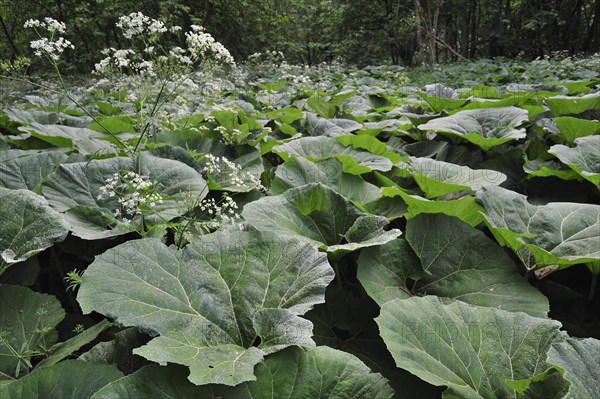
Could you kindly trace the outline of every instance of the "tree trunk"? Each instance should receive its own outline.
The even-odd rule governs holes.
[[[594,11],[593,20],[588,31],[586,39],[583,48],[584,51],[590,52],[594,52],[600,50],[600,0],[596,0],[594,7]]]
[[[429,64],[434,67],[437,61],[437,31],[440,11],[443,0],[427,0],[423,3],[419,0],[414,0],[415,6],[415,12],[417,23],[417,31],[422,62],[425,63],[425,59],[428,57]]]
[[[471,9],[469,25],[469,43],[468,58],[474,58],[477,51],[477,33],[478,7],[477,0],[471,0],[469,8]]]
[[[418,44],[420,61],[423,65],[427,63],[427,58],[425,49],[425,45],[423,35],[423,17],[421,12],[422,8],[421,7],[420,0],[414,0],[415,4],[416,30],[417,28],[417,40]]]
[[[7,26],[6,25],[1,15],[0,17],[0,23],[2,30],[8,41],[8,43],[12,51],[11,60],[14,60],[18,55],[19,57],[20,53],[15,45],[13,37],[11,36]]]

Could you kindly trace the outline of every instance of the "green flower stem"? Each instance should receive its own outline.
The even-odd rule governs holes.
[[[111,137],[115,139],[122,148],[126,148],[126,145],[99,120],[93,115],[75,99],[71,96],[62,77],[60,70],[56,61],[51,60],[53,66],[57,74],[60,83],[64,93],[67,97],[70,100],[83,112],[106,131]]]

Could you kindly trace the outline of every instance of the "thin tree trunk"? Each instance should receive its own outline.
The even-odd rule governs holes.
[[[586,39],[583,47],[584,51],[592,52],[600,50],[600,0],[596,0],[594,7],[594,11],[593,20],[588,31]]]
[[[419,0],[414,0],[415,4],[415,11],[417,34],[417,40],[419,49],[419,53],[421,64],[426,64],[427,60],[423,35],[423,18],[421,5]]]
[[[431,67],[434,67],[437,61],[437,31],[441,6],[443,0],[427,0],[425,8],[420,0],[415,0],[415,13],[417,21],[417,32],[419,40],[422,57],[427,53]],[[425,40],[427,44],[427,50],[424,46]],[[423,30],[425,31],[425,35],[423,34]]]
[[[20,53],[17,48],[15,44],[12,36],[11,36],[7,26],[6,25],[2,17],[0,15],[0,24],[2,28],[2,30],[7,39],[12,52],[11,60],[14,60],[18,55],[19,57]]]
[[[473,58],[477,50],[477,25],[478,7],[477,0],[470,0],[470,7],[471,11],[469,25],[469,45],[468,58]]]

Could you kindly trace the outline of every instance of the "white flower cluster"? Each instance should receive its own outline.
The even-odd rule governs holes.
[[[132,63],[131,59],[127,57],[134,55],[136,53],[130,49],[124,49],[106,48],[101,51],[101,53],[106,56],[106,57],[96,64],[93,73],[98,74],[106,73],[114,68],[121,69],[129,67]]]
[[[242,166],[229,160],[225,157],[216,157],[211,154],[206,154],[205,158],[206,162],[204,167],[203,172],[209,175],[214,175],[228,171],[228,176],[230,179],[232,184],[239,187],[243,187],[246,181],[248,181],[260,191],[266,191],[266,188],[262,184],[259,178],[242,170]]]
[[[185,34],[188,48],[184,48],[177,46],[167,49],[160,46],[160,38],[161,34],[168,31],[175,33],[182,30],[178,25],[168,29],[163,22],[149,17],[139,12],[135,12],[128,15],[120,17],[116,26],[122,30],[124,37],[130,40],[140,38],[144,44],[143,49],[138,53],[130,49],[117,50],[113,48],[106,49],[101,52],[106,56],[95,65],[94,74],[108,74],[115,71],[122,72],[128,71],[143,77],[154,77],[159,76],[168,80],[177,79],[192,71],[195,63],[210,57],[220,62],[235,64],[228,50],[208,33],[204,32],[203,28],[196,25],[192,25],[192,31]]]
[[[235,128],[230,131],[226,127],[222,126],[218,126],[214,129],[220,133],[222,142],[229,145],[234,145],[239,144],[239,141],[243,134],[239,129]]]
[[[168,30],[162,21],[148,17],[140,12],[135,12],[125,16],[121,16],[116,25],[118,27],[123,31],[123,35],[128,39],[132,39],[134,36],[146,34],[151,35],[160,35]]]
[[[36,32],[38,34],[39,40],[31,41],[30,46],[34,51],[34,55],[40,57],[45,56],[54,61],[58,61],[65,49],[69,48],[74,49],[74,45],[68,40],[63,37],[59,37],[54,41],[54,33],[64,33],[66,29],[65,24],[52,18],[47,17],[42,21],[31,19],[26,21],[24,25],[25,28],[33,28]],[[49,38],[42,37],[38,31],[38,28],[44,29],[51,33],[51,37]]]
[[[181,63],[181,64],[186,65],[192,65],[193,63],[192,59],[188,56],[186,54],[186,50],[180,47],[173,47],[169,52],[169,56]]]
[[[73,49],[74,47],[70,41],[63,38],[64,37],[60,37],[55,41],[51,41],[47,38],[42,38],[38,40],[35,40],[30,43],[30,47],[35,50],[33,55],[40,57],[44,55],[55,61],[59,60],[60,56],[64,51],[65,49],[69,48]]]
[[[117,218],[121,218],[122,222],[129,223],[134,216],[142,214],[142,212],[163,203],[163,198],[160,194],[153,192],[155,187],[148,177],[142,176],[136,173],[129,171],[130,172],[115,173],[109,178],[105,180],[105,185],[100,187],[101,194],[96,198],[101,199],[105,197],[118,197],[119,209],[114,210],[113,215]]]
[[[200,210],[208,214],[213,221],[221,224],[232,222],[232,223],[241,216],[235,211],[239,208],[237,204],[229,195],[224,195],[221,201],[217,203],[214,198],[206,199],[202,200],[200,204]]]
[[[284,61],[285,58],[283,52],[274,50],[267,50],[263,53],[259,52],[253,54],[248,57],[248,61],[255,63],[266,63],[279,64]]]
[[[66,29],[66,25],[62,22],[49,17],[45,17],[43,22],[36,19],[30,19],[25,22],[24,27],[27,28],[32,28],[36,29],[39,28],[44,29],[52,33],[56,32],[61,33],[65,33]]]
[[[233,58],[229,52],[221,43],[216,41],[213,36],[206,32],[202,26],[195,25],[191,25],[192,31],[185,33],[187,45],[193,59],[198,60],[205,57],[209,53],[218,60],[225,63],[234,65],[235,63]]]

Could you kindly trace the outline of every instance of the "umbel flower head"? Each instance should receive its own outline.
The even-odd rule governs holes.
[[[130,39],[139,35],[154,35],[158,36],[167,31],[167,29],[162,21],[148,17],[140,12],[134,12],[126,16],[121,16],[116,26],[122,30],[125,38]]]
[[[98,195],[98,199],[106,197],[116,197],[119,205],[114,211],[115,218],[120,218],[122,222],[129,223],[135,215],[140,215],[145,211],[149,211],[157,205],[163,203],[163,197],[159,194],[155,192],[155,185],[149,178],[130,171],[123,171],[119,173],[115,173],[109,178],[105,180],[105,185],[100,187],[101,194]]]
[[[74,45],[68,40],[61,36],[55,39],[55,35],[65,33],[66,27],[64,23],[49,17],[47,17],[42,21],[32,19],[25,21],[24,28],[33,28],[40,40],[35,40],[30,43],[30,47],[34,50],[34,55],[40,57],[44,56],[55,62],[59,60],[62,53],[68,48],[74,49]],[[45,30],[50,33],[50,37],[43,37],[40,32],[40,30]]]
[[[112,48],[101,51],[105,57],[95,65],[94,74],[129,73],[142,76],[168,78],[178,77],[192,71],[196,65],[208,60],[211,60],[226,64],[234,64],[233,58],[227,49],[201,27],[196,25],[191,25],[191,31],[185,33],[187,47],[176,46],[169,48],[162,47],[160,40],[162,35],[167,32],[174,34],[181,31],[181,27],[175,26],[168,28],[162,21],[148,17],[140,12],[136,12],[120,17],[116,25],[121,30],[124,37],[138,44],[143,44],[139,52],[129,49],[119,50]]]

